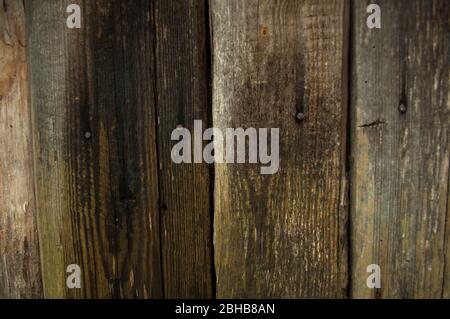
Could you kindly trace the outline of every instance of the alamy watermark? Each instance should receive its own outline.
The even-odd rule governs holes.
[[[371,29],[375,29],[373,28],[380,29],[381,27],[381,9],[379,5],[375,4],[370,4],[367,8],[367,13],[371,13],[370,14],[367,18],[366,23],[368,28]]]
[[[366,283],[367,287],[371,289],[380,289],[381,287],[381,267],[376,264],[372,264],[367,266],[367,273],[371,273],[372,274],[368,276]]]
[[[68,289],[80,289],[81,287],[81,267],[76,264],[72,264],[67,266],[66,271],[69,275],[67,277],[66,281],[66,285]]]
[[[70,14],[67,18],[66,23],[67,27],[70,29],[80,29],[81,27],[81,9],[79,5],[75,4],[71,4],[67,7],[66,12]]]
[[[203,131],[203,124],[201,120],[195,120],[193,135],[188,128],[179,127],[173,130],[171,137],[171,141],[179,141],[173,147],[171,153],[172,161],[177,164],[188,163],[206,163],[211,164],[215,163],[219,164],[223,163],[232,164],[236,163],[241,164],[245,163],[256,164],[261,164],[260,172],[264,175],[270,175],[278,172],[280,163],[279,154],[279,128],[270,128],[270,137],[268,128],[249,128],[245,129],[241,128],[227,128],[223,131],[217,128],[209,128]],[[211,142],[203,148],[203,141]]]

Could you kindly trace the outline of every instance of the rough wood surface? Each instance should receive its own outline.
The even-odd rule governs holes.
[[[347,87],[346,21],[347,1],[250,0],[246,1],[224,0],[211,0],[213,55],[213,126],[220,128],[280,128],[280,171],[272,176],[260,175],[260,165],[216,165],[215,188],[215,260],[217,276],[217,296],[223,298],[246,297],[254,298],[269,297],[282,298],[345,297],[347,284],[347,224],[345,174]],[[298,120],[296,115],[303,111],[307,117],[302,121]]]
[[[366,25],[366,9],[371,1],[353,1],[352,18],[352,62],[351,137],[352,169],[351,190],[352,296],[359,298],[441,298],[449,288],[449,237],[444,234],[448,217],[448,194],[450,149],[449,52],[449,1],[445,0],[378,0],[382,13],[382,29],[368,29]],[[365,270],[369,264],[380,264],[382,274],[380,290],[368,289],[366,285],[368,274]],[[446,260],[448,273],[443,274]]]
[[[212,258],[211,254],[212,238],[210,215],[210,188],[209,169],[207,164],[189,164],[175,165],[171,159],[171,149],[175,142],[171,142],[171,134],[174,129],[180,126],[187,128],[193,133],[194,120],[202,120],[205,130],[208,126],[208,112],[210,105],[208,98],[209,71],[207,62],[209,58],[209,47],[207,29],[206,0],[157,0],[155,4],[155,17],[157,41],[156,50],[158,137],[160,190],[162,263],[164,276],[165,298],[208,298],[212,296]]]
[[[153,6],[151,1],[139,0],[130,5],[128,1],[76,1],[32,0],[26,2],[29,27],[31,90],[34,121],[39,228],[45,293],[46,297],[94,297],[99,298],[116,297],[135,298],[162,297],[162,284],[160,264],[159,220],[155,117],[154,66]],[[82,29],[71,29],[66,28],[66,8],[71,2],[82,5]],[[67,290],[66,285],[66,266],[77,263],[82,269],[82,288]]]
[[[26,54],[25,16],[23,2],[18,0],[0,0],[0,298],[37,298],[42,297],[42,288],[39,255],[33,175],[31,120],[28,99],[28,86]]]

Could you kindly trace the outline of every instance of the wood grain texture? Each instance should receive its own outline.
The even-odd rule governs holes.
[[[23,2],[18,0],[0,0],[0,7],[0,298],[39,298],[43,295],[40,267],[33,174],[31,119],[28,98],[28,85],[26,51],[25,16]]]
[[[450,3],[446,0],[378,0],[382,13],[382,29],[368,29],[366,25],[366,8],[372,1],[353,1],[352,17],[353,25],[352,61],[351,136],[352,171],[351,190],[352,296],[358,298],[440,298],[448,288],[449,237],[444,234],[448,215],[448,193],[450,149],[449,52],[449,13]],[[367,289],[366,282],[368,275],[366,269],[369,264],[381,265],[381,290]],[[444,276],[445,261],[447,257],[447,272]]]
[[[347,223],[345,175],[347,96],[347,33],[346,18],[348,12],[347,1],[341,0],[326,1],[268,0],[211,0],[213,55],[213,121],[216,128],[280,128],[280,172],[271,176],[260,175],[260,165],[215,165],[215,260],[217,276],[217,296],[221,298],[282,298],[345,297],[347,284]],[[307,117],[302,121],[296,119],[296,115],[303,111]]]
[[[160,264],[159,220],[155,117],[154,49],[153,8],[151,0],[137,0],[131,7],[128,1],[74,1],[32,0],[26,2],[29,29],[31,90],[35,139],[35,158],[39,222],[45,296],[63,298],[137,298],[162,297],[162,282]],[[82,29],[71,29],[66,28],[66,8],[71,2],[82,6]],[[82,269],[82,289],[66,289],[66,266],[77,263]]]
[[[206,7],[206,0],[156,0],[155,5],[157,85],[158,142],[159,158],[159,173],[160,189],[162,266],[163,266],[165,298],[212,298],[212,258],[211,254],[212,242],[210,214],[210,186],[209,169],[207,164],[174,164],[171,159],[171,149],[176,142],[171,142],[171,134],[174,129],[180,126],[187,128],[193,133],[194,120],[202,120],[205,130],[208,125],[208,114],[210,106],[208,96],[209,74],[208,66],[209,54]]]

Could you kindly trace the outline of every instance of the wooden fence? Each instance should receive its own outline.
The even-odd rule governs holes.
[[[450,147],[450,2],[446,0],[0,0],[0,298],[450,298],[449,179]],[[178,126],[194,130],[194,119],[218,128],[280,128],[280,166],[277,174],[261,175],[256,164],[175,164],[171,159],[171,133]],[[68,265],[81,266],[81,288],[71,289],[66,285]],[[66,23],[70,3],[80,5],[82,27],[70,29]],[[369,28],[366,22],[371,2],[381,7],[381,28]],[[368,287],[368,265],[381,267],[381,288]]]

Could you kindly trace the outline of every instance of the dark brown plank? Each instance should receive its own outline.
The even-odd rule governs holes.
[[[449,53],[449,15],[450,3],[446,0],[378,0],[382,13],[382,29],[369,29],[366,25],[366,7],[373,1],[353,1],[352,86],[352,128],[352,195],[351,206],[352,230],[351,234],[352,250],[352,296],[359,298],[441,298],[446,288],[448,297],[449,273],[444,273],[445,261],[449,262],[449,237],[444,234],[448,217],[448,193],[450,149]],[[370,289],[366,286],[367,268],[371,264],[378,264],[381,268],[381,290]]]
[[[34,191],[32,149],[31,114],[28,99],[28,85],[26,51],[25,17],[23,2],[18,0],[0,0],[0,298],[38,298],[43,296],[40,266],[36,214],[36,207]]]
[[[35,128],[36,170],[40,235],[42,251],[44,285],[46,297],[88,297],[105,298],[112,297],[145,298],[162,296],[162,284],[160,264],[159,222],[154,77],[154,33],[152,27],[153,12],[152,1],[139,0],[130,5],[129,1],[73,1],[26,1],[29,27],[31,88]],[[71,2],[82,5],[83,28],[70,30],[66,26],[66,8]],[[77,263],[82,269],[82,289],[66,289],[66,266]]]
[[[171,141],[171,132],[179,126],[190,129],[193,133],[194,120],[202,120],[205,130],[208,124],[208,89],[209,73],[208,69],[209,49],[207,27],[206,0],[156,0],[155,5],[155,18],[157,39],[156,52],[157,86],[158,139],[161,212],[161,237],[165,294],[166,298],[210,298],[212,294],[212,273],[210,203],[210,186],[209,169],[207,164],[174,164],[171,159],[171,148],[176,143]]]
[[[272,297],[301,298],[324,297],[345,297],[347,282],[347,224],[345,174],[347,83],[346,25],[347,1],[341,0],[326,1],[266,0],[237,1],[233,0],[211,0],[214,68],[213,97],[214,126],[220,128],[280,128],[280,171],[274,175],[260,175],[260,165],[217,165],[215,191],[215,258],[217,277],[217,295],[222,298],[249,297],[253,298]],[[306,119],[297,119],[298,113],[305,113]]]

